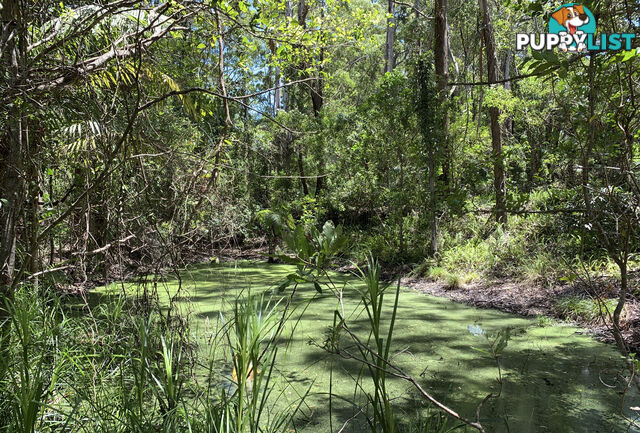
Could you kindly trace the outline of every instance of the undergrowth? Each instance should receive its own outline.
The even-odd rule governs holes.
[[[278,327],[278,304],[260,295],[236,299],[232,314],[211,338],[208,352],[199,350],[197,340],[191,336],[188,321],[175,310],[152,307],[158,303],[150,299],[119,296],[103,297],[94,305],[76,302],[52,292],[41,294],[29,287],[24,287],[9,301],[10,325],[9,339],[1,347],[5,348],[0,367],[0,431],[26,433],[62,431],[75,432],[285,432],[291,428],[299,406],[274,408],[270,397],[276,387],[273,367],[278,346],[265,344],[273,339],[284,338]],[[277,390],[287,390],[287,383],[278,383]]]
[[[559,299],[554,304],[554,308],[560,317],[573,320],[578,320],[588,322],[596,322],[603,321],[608,322],[617,304],[617,299],[607,299],[605,300],[593,298],[585,298],[573,296]]]
[[[445,282],[448,287],[457,287],[482,280],[503,279],[510,279],[545,287],[574,281],[580,277],[612,276],[617,274],[617,268],[613,262],[602,256],[602,252],[580,259],[586,255],[576,238],[557,231],[552,231],[549,226],[554,220],[550,216],[534,214],[524,216],[512,215],[507,227],[499,226],[488,218],[465,217],[457,220],[455,225],[443,227],[441,235],[442,239],[439,251],[435,257],[426,259],[413,268],[413,275]],[[636,266],[635,262],[629,266]]]

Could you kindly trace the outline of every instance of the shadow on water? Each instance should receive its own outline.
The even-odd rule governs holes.
[[[490,335],[505,327],[512,328],[512,337],[502,356],[504,384],[501,398],[490,400],[483,408],[480,419],[489,432],[533,433],[538,432],[562,433],[583,432],[598,433],[627,431],[627,425],[620,415],[622,385],[618,379],[624,368],[614,349],[581,334],[577,328],[566,326],[539,327],[537,321],[491,310],[478,309],[410,291],[402,290],[394,336],[394,362],[420,381],[424,388],[468,418],[474,418],[476,406],[487,394],[498,392],[497,368],[494,360],[477,349],[486,349],[486,339],[469,334],[468,325],[476,324]],[[319,348],[338,304],[329,292],[319,296],[312,287],[300,286],[295,302],[311,302],[304,313],[296,317],[299,321],[280,365],[283,379],[302,390],[311,385],[312,390],[299,421],[306,431],[329,432],[329,373],[333,368],[333,426],[335,431],[356,414],[354,399],[361,403],[362,399],[354,395],[354,380],[362,371],[357,363],[332,357]],[[195,315],[197,327],[206,327],[205,322],[227,310],[236,297],[246,295],[248,288],[256,292],[275,287],[293,268],[289,266],[243,262],[236,265],[196,266],[184,272],[180,299]],[[345,275],[333,274],[332,278],[345,290],[345,314],[351,329],[365,339],[368,332],[368,323],[359,302],[357,280]],[[391,378],[389,387],[400,418],[412,416],[426,407],[409,384]],[[366,431],[364,419],[356,416],[344,432]],[[625,403],[625,414],[632,415],[628,407],[637,405],[638,394],[630,394]],[[168,278],[164,288],[169,295],[177,290],[176,280]],[[388,296],[389,309],[392,301],[391,291]]]

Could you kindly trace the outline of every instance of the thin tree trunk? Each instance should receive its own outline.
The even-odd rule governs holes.
[[[282,95],[281,106],[282,110],[287,111],[289,108],[290,103],[289,102],[289,88],[285,86],[282,90]],[[290,0],[285,1],[285,16],[288,18],[293,18],[293,10],[292,5]],[[282,71],[284,84],[286,84],[287,78],[289,78],[290,73],[290,69]]]
[[[395,66],[394,50],[394,46],[396,27],[395,19],[394,14],[394,0],[388,0],[388,12],[386,33],[385,56],[385,64],[384,73],[392,72]]]
[[[429,170],[428,186],[429,190],[430,210],[429,216],[430,220],[430,253],[433,255],[437,253],[438,249],[438,240],[437,233],[438,229],[437,225],[437,221],[436,204],[437,206],[435,191],[435,172],[436,168],[435,159],[435,151],[429,151],[430,155],[428,166]]]
[[[297,161],[299,174],[301,183],[303,190],[303,192],[305,196],[309,194],[308,186],[306,180],[304,169],[303,160],[302,150],[298,149],[297,155],[298,153]]]
[[[596,93],[595,66],[595,60],[592,55],[589,62],[588,120],[589,132],[586,148],[583,152],[582,159],[582,187],[585,211],[588,222],[594,225],[610,257],[615,261],[619,268],[621,285],[618,301],[612,317],[612,333],[617,346],[622,355],[626,357],[630,354],[628,347],[621,332],[620,323],[620,316],[625,304],[628,291],[628,268],[627,270],[630,227],[626,227],[627,233],[626,239],[620,241],[625,245],[619,245],[610,239],[605,228],[600,223],[600,216],[596,214],[592,205],[592,198],[590,190],[590,159],[596,145],[596,122],[595,115]],[[628,362],[629,367],[634,371],[634,363]]]
[[[214,171],[212,175],[213,186],[214,190],[217,189],[219,175],[220,169],[219,171],[220,156],[224,147],[225,142],[228,130],[232,123],[230,112],[229,103],[227,97],[227,93],[224,72],[224,52],[225,48],[224,41],[224,27],[221,22],[219,15],[218,10],[214,9],[215,13],[216,25],[218,33],[218,48],[219,52],[218,61],[218,70],[221,93],[223,97],[223,106],[225,113],[225,121],[219,142],[215,152]]]
[[[504,68],[504,79],[509,80],[511,77],[511,70],[512,54],[512,50],[508,49],[505,57]],[[513,133],[513,120],[511,116],[510,116],[505,119],[504,126],[505,136],[510,137]],[[510,81],[505,81],[504,86],[505,89],[510,91],[512,86]]]
[[[49,244],[49,256],[48,265],[51,266],[53,265],[55,257],[55,245],[53,232],[50,232],[48,236]],[[49,200],[53,200],[53,174],[48,175],[48,188]]]
[[[299,142],[298,145],[298,150],[297,161],[299,174],[302,188],[304,196],[309,195],[309,190],[306,179],[305,175],[303,159],[303,149]],[[309,9],[308,5],[306,4],[305,0],[298,0],[298,8],[297,12],[299,25],[304,29],[306,29],[306,17],[308,13]],[[301,70],[303,71],[306,69],[306,65],[303,63]],[[308,77],[307,72],[303,72],[303,77]],[[311,91],[312,101],[313,104],[313,88]]]
[[[323,83],[320,77],[315,84],[311,86],[311,94],[315,118],[319,120],[320,112],[324,104],[323,91]],[[316,179],[315,195],[317,198],[324,187],[324,179],[323,175],[326,170],[326,163],[324,155],[323,153],[319,158],[318,171],[319,171],[318,176]],[[322,63],[324,54],[323,50],[321,50],[320,64]],[[325,146],[320,146],[320,152],[324,153]],[[322,68],[320,65],[320,72],[322,72]],[[322,141],[323,136],[319,137]]]
[[[449,143],[449,120],[447,104],[447,93],[449,77],[448,69],[449,37],[447,17],[447,0],[435,0],[435,25],[434,50],[435,70],[437,81],[437,87],[440,110],[442,114],[441,127],[439,135],[439,145],[443,148],[442,163],[443,176],[446,187],[451,184],[451,151]]]
[[[281,87],[280,89],[281,81],[281,72],[280,67],[276,65],[275,70],[275,86],[273,104],[273,116],[276,116],[281,107]],[[277,49],[275,41],[271,40],[269,43],[272,59],[276,56]]]
[[[529,190],[532,190],[537,182],[537,178],[539,174],[540,170],[540,161],[539,154],[540,156],[539,146],[530,126],[526,124],[526,133],[527,139],[529,143],[529,155],[530,153],[529,161],[527,169],[527,176],[528,186]]]
[[[448,66],[449,39],[447,17],[447,0],[436,0],[435,5],[434,53],[436,80],[436,87],[438,94],[438,109],[442,116],[440,122],[436,146],[442,148],[442,168],[445,185],[450,185],[450,160],[451,154],[448,142],[449,130],[449,119],[447,107],[447,88],[449,79]],[[433,147],[429,152],[429,184],[430,208],[430,254],[436,254],[438,249],[436,204],[437,206],[436,190],[435,186],[438,167],[439,152]]]
[[[38,154],[37,143],[41,143],[41,136],[38,140],[31,138],[27,134],[27,142],[30,146],[30,159],[27,163],[29,168],[29,196],[31,201],[28,214],[29,218],[29,264],[28,271],[31,276],[38,273],[40,266],[40,258],[38,237],[40,227],[39,222],[41,194],[41,190],[39,174],[39,167],[37,161],[37,152]],[[33,287],[37,290],[39,285],[39,279],[37,275],[32,280]]]
[[[414,4],[413,7],[415,14],[415,19],[420,21],[421,17],[421,4],[420,0],[414,0]],[[418,56],[422,56],[423,52],[423,42],[422,38],[417,38],[417,48]]]
[[[497,107],[489,107],[490,121],[490,126],[492,138],[492,156],[494,168],[494,181],[496,212],[496,218],[499,223],[507,224],[506,199],[506,186],[502,145],[502,128],[499,120],[500,112]],[[492,83],[498,81],[498,66],[495,41],[491,18],[488,4],[488,0],[479,0],[479,5],[482,18],[482,27],[481,32],[486,50],[487,64],[488,82]]]

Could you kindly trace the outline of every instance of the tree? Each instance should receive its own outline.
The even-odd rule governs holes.
[[[31,194],[39,195],[37,176],[33,170],[40,166],[37,158],[42,154],[37,147],[36,139],[42,140],[42,133],[35,131],[45,123],[34,118],[47,110],[43,107],[55,106],[72,84],[84,82],[99,74],[111,74],[107,80],[118,81],[108,69],[112,61],[138,58],[155,43],[179,27],[181,20],[193,13],[181,8],[170,10],[170,4],[155,6],[125,0],[102,6],[82,6],[72,10],[56,2],[44,3],[40,9],[32,9],[14,0],[3,2],[2,15],[3,37],[0,43],[0,54],[4,70],[0,96],[0,104],[9,108],[0,121],[4,126],[5,133],[2,139],[2,159],[0,163],[2,207],[0,211],[1,236],[0,243],[0,294],[4,300],[10,300],[15,286],[27,270],[36,271],[38,244],[56,225],[82,205],[82,200],[106,178],[114,158],[119,154],[139,112],[139,106],[134,107],[122,134],[115,142],[115,146],[106,156],[103,169],[59,217],[42,230],[38,226],[37,206],[24,208],[29,181]],[[24,257],[17,263],[18,234],[17,226],[21,217],[30,229],[30,236],[23,244]],[[8,322],[1,319],[8,313],[4,302],[0,307],[0,321],[5,329]],[[138,24],[132,25],[126,18],[137,12]],[[129,77],[139,78],[141,65],[138,61],[138,67]],[[120,71],[118,77],[127,76],[126,72]],[[111,20],[111,26],[103,25]]]
[[[8,109],[4,118],[5,134],[2,143],[2,162],[0,169],[2,176],[2,198],[0,212],[0,226],[2,227],[0,235],[0,296],[3,300],[11,298],[15,269],[17,234],[16,227],[21,214],[26,192],[25,163],[28,145],[25,141],[28,134],[28,126],[26,122],[24,108],[21,100],[13,100],[7,104]],[[5,88],[18,88],[24,71],[26,40],[25,41],[26,28],[23,15],[17,0],[3,2],[2,15],[2,31],[4,36],[0,48],[2,64],[5,71],[2,77]],[[4,331],[0,337],[3,341],[8,328],[5,320],[9,308],[3,301],[0,305],[0,322]]]
[[[440,109],[443,113],[441,117],[442,121],[439,136],[440,142],[444,150],[443,171],[443,177],[446,185],[450,184],[452,175],[450,168],[449,123],[449,119],[447,101],[449,86],[449,68],[448,59],[450,47],[449,46],[449,34],[447,16],[447,0],[436,0],[434,11],[435,15],[434,38],[434,53],[435,73],[437,77],[437,87],[439,99]]]
[[[496,218],[499,223],[507,224],[506,197],[506,186],[502,145],[502,128],[500,122],[500,110],[496,105],[489,108],[492,145],[493,172],[495,196],[495,206]],[[482,25],[481,32],[486,52],[488,80],[489,84],[498,82],[498,69],[497,54],[493,27],[488,2],[488,0],[479,0],[479,4],[482,21]]]
[[[387,20],[386,27],[385,60],[384,73],[393,71],[395,64],[394,46],[396,30],[396,23],[394,7],[394,0],[387,0]]]

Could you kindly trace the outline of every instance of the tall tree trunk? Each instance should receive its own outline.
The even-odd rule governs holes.
[[[504,168],[504,162],[502,146],[502,128],[499,121],[500,111],[496,106],[489,109],[490,119],[490,126],[492,138],[492,154],[494,173],[494,181],[496,212],[496,218],[499,223],[507,223],[506,200],[506,186]],[[490,12],[488,4],[488,0],[479,0],[479,6],[482,17],[482,26],[481,30],[482,36],[486,50],[488,81],[490,83],[495,83],[498,79],[498,67],[496,47]]]
[[[223,97],[222,100],[225,113],[225,120],[217,147],[216,146],[214,157],[214,169],[211,177],[212,181],[213,189],[217,191],[220,170],[219,169],[221,155],[227,138],[228,129],[232,124],[230,112],[229,102],[227,98],[227,94],[224,71],[225,29],[220,19],[219,13],[217,9],[214,9],[216,26],[218,33],[218,49],[219,53],[218,60],[218,73],[221,93]]]
[[[430,244],[430,254],[435,255],[438,250],[438,237],[437,214],[436,210],[437,204],[435,190],[435,181],[436,177],[435,173],[436,167],[435,151],[431,150],[428,164],[429,174],[428,182],[429,194],[429,214]]]
[[[386,33],[385,56],[385,66],[384,71],[385,73],[393,71],[394,67],[395,67],[394,46],[396,28],[394,13],[394,0],[388,0],[388,13]]]
[[[276,116],[281,107],[281,83],[280,68],[276,66],[275,71],[275,87],[274,94],[273,111],[273,115]]]
[[[436,79],[436,87],[438,94],[438,110],[442,115],[438,130],[437,147],[442,149],[442,154],[435,149],[431,149],[429,157],[429,173],[430,215],[430,254],[435,254],[438,248],[437,235],[436,194],[435,184],[439,165],[436,160],[441,155],[443,175],[445,185],[449,185],[450,169],[450,160],[451,154],[448,142],[449,132],[449,119],[447,107],[448,63],[449,39],[447,17],[447,0],[435,0],[434,54]]]
[[[318,71],[319,78],[311,82],[309,86],[312,108],[315,120],[318,120],[324,103],[322,73],[322,65],[324,58],[324,49],[321,48],[318,62],[319,66]],[[298,0],[298,22],[301,27],[306,29],[306,19],[309,9],[309,7],[304,0]],[[304,171],[302,153],[301,147],[298,154],[298,166],[304,193],[306,196],[309,192],[307,183],[304,177]],[[317,197],[319,193],[323,188],[323,178],[319,176],[316,180],[314,195]],[[318,169],[323,173],[326,166],[324,158],[320,156],[319,160]],[[325,4],[323,0],[320,4],[321,12],[321,18],[324,18],[324,12]],[[309,75],[306,72],[302,72],[302,76],[306,79]],[[305,71],[305,65],[303,64],[301,70]]]
[[[445,185],[450,185],[451,150],[449,144],[449,120],[447,104],[447,95],[449,76],[448,68],[449,38],[447,15],[447,0],[435,0],[435,25],[434,50],[435,70],[437,82],[438,99],[442,115],[441,126],[439,137],[440,142],[439,145],[443,150],[442,168]]]
[[[318,68],[318,79],[311,84],[311,94],[314,116],[318,121],[319,119],[321,110],[324,104],[323,89],[323,82],[322,78],[324,55],[324,48],[320,49]],[[326,170],[326,162],[323,154],[319,157],[318,172],[319,170],[318,176],[316,179],[316,184],[314,194],[317,198],[324,186],[324,179],[323,175]],[[321,18],[324,18],[325,14],[324,7],[325,9],[325,3],[323,0],[320,5],[321,9]],[[322,154],[326,146],[320,146],[320,151]]]
[[[630,236],[633,229],[631,221],[622,219],[620,223],[620,230],[626,234],[619,233],[617,239],[614,235],[610,237],[607,228],[602,226],[601,222],[602,216],[602,211],[594,208],[591,193],[590,177],[591,165],[591,157],[596,150],[596,128],[597,122],[595,113],[596,99],[596,88],[597,87],[595,57],[591,56],[589,64],[588,123],[589,133],[582,157],[582,185],[585,213],[588,223],[593,224],[602,243],[605,247],[610,257],[619,267],[621,285],[617,303],[612,316],[612,325],[611,330],[618,349],[625,358],[629,355],[629,348],[621,332],[620,319],[628,293],[628,263],[630,240]],[[627,363],[633,375],[635,371],[635,364],[627,359]]]
[[[302,145],[298,142],[298,148],[297,161],[300,180],[304,196],[309,195],[309,190],[305,174],[304,167],[303,150]],[[304,29],[306,29],[306,17],[310,7],[307,5],[305,0],[298,0],[298,8],[297,12],[298,18],[298,24]],[[301,74],[305,79],[309,75],[305,72],[306,66],[306,61],[300,66]],[[311,86],[311,90],[312,104],[313,102],[313,83]]]
[[[39,220],[41,198],[41,190],[38,160],[38,146],[42,141],[42,137],[35,138],[27,136],[27,142],[30,148],[29,153],[30,157],[29,161],[24,161],[28,167],[29,175],[28,195],[30,202],[28,211],[29,229],[29,262],[28,271],[31,276],[38,273],[40,266],[40,251],[38,239],[40,226]],[[32,279],[33,288],[37,290],[39,286],[39,279],[37,276]]]
[[[25,182],[24,163],[27,158],[28,147],[26,142],[23,109],[19,101],[14,101],[6,110],[4,137],[0,143],[1,149],[0,171],[1,175],[0,206],[0,309],[0,358],[9,345],[8,336],[9,328],[8,313],[8,304],[4,301],[12,299],[16,253],[17,225],[25,199]],[[2,18],[2,45],[1,56],[3,87],[14,88],[19,84],[20,68],[23,61],[24,43],[20,6],[17,0],[3,1]]]
[[[275,86],[273,104],[273,116],[276,116],[281,107],[281,72],[280,68],[277,64],[275,70]],[[276,56],[277,49],[275,41],[271,40],[270,39],[269,43],[272,59]]]
[[[289,100],[289,88],[285,86],[282,90],[281,110],[287,111],[290,105]],[[285,1],[285,16],[288,18],[293,18],[293,10],[292,5],[290,0]],[[283,76],[282,80],[283,80],[285,84],[290,74],[290,69],[285,69],[287,70],[282,71]]]

